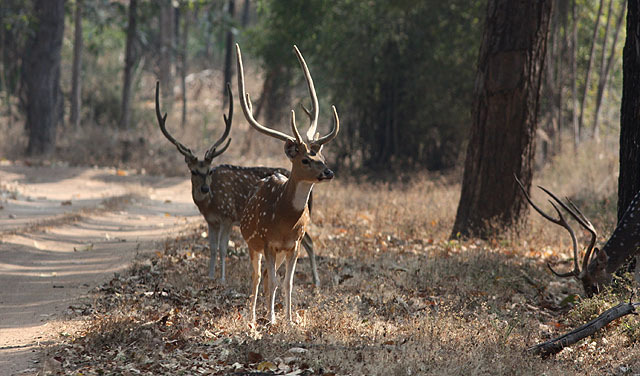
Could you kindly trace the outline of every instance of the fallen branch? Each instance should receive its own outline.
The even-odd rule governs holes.
[[[537,355],[544,357],[558,353],[564,348],[573,344],[591,335],[611,322],[619,318],[629,314],[635,314],[635,307],[640,305],[640,303],[621,303],[603,312],[600,316],[566,334],[543,343],[538,344],[527,349]]]

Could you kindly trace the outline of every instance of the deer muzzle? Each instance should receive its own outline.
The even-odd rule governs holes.
[[[334,172],[328,168],[325,168],[322,172],[318,177],[318,180],[321,181],[326,180],[330,180],[334,178]]]

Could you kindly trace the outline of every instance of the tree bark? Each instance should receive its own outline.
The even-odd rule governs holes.
[[[244,3],[243,7],[241,23],[243,28],[245,28],[248,26],[250,19],[250,0],[245,0]]]
[[[35,31],[28,41],[23,60],[22,79],[24,83],[26,92],[26,127],[28,131],[28,139],[27,154],[32,155],[43,155],[50,154],[54,149],[57,123],[61,114],[60,70],[62,41],[64,26],[64,0],[34,0],[34,13],[36,25]]]
[[[182,110],[181,125],[184,129],[187,121],[187,95],[186,78],[188,67],[188,44],[189,30],[190,16],[188,6],[183,6],[181,10],[182,26],[182,30],[180,40],[180,58],[181,62],[180,69],[180,82],[182,94]]]
[[[598,30],[604,2],[604,0],[600,0],[599,5],[597,16],[593,31],[589,58],[587,62],[587,67],[585,77],[585,84],[581,101],[579,118],[579,122],[578,126],[580,135],[579,137],[581,139],[584,128],[583,119],[585,106],[589,88],[593,62],[595,53],[595,48]]]
[[[527,203],[513,177],[514,172],[523,181],[528,189],[531,184],[540,89],[552,6],[552,0],[525,2],[506,0],[489,0],[484,35],[479,54],[478,71],[476,76],[471,134],[466,159],[460,200],[451,237],[475,235],[486,238],[518,225],[526,219]]]
[[[232,59],[233,41],[234,37],[233,32],[233,22],[235,15],[235,0],[228,0],[228,12],[229,22],[228,29],[226,35],[226,46],[225,50],[224,71],[224,79],[222,91],[223,97],[223,108],[226,108],[228,97],[225,95],[226,91],[226,84],[231,82],[233,73],[232,70]]]
[[[82,25],[83,0],[77,0],[76,3],[74,25],[74,39],[72,73],[71,107],[70,122],[74,129],[78,129],[80,125],[81,97],[82,77],[81,78],[83,44]]]
[[[134,67],[136,58],[135,55],[135,48],[137,28],[137,0],[130,0],[129,9],[126,44],[125,51],[125,61],[123,77],[123,89],[121,111],[120,128],[125,129],[129,127],[131,115],[131,107],[130,107],[132,92],[132,87]]]
[[[571,80],[572,84],[571,88],[572,96],[572,115],[573,137],[573,143],[574,151],[577,151],[580,139],[580,133],[578,113],[579,113],[578,99],[577,78],[576,74],[577,70],[577,52],[578,38],[577,33],[578,25],[577,8],[576,1],[572,0],[571,8],[572,18],[572,30],[571,37],[572,41],[571,46]]]
[[[619,153],[620,166],[618,186],[618,220],[620,220],[636,194],[640,189],[640,56],[638,52],[640,46],[640,0],[628,0],[627,5],[627,34],[623,54],[623,87],[620,126],[620,146]]]

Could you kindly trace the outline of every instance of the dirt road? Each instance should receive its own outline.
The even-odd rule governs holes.
[[[163,250],[163,239],[176,235],[201,218],[190,198],[190,187],[186,178],[162,178],[128,174],[114,169],[103,169],[56,167],[32,167],[4,162],[0,167],[0,375],[31,374],[40,368],[40,344],[54,341],[60,334],[72,330],[74,324],[65,320],[65,312],[71,308],[80,309],[84,306],[83,299],[90,290],[106,280],[115,273],[126,269],[138,254]]]

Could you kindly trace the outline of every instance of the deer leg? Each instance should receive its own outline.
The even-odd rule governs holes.
[[[257,302],[258,288],[260,283],[261,275],[260,271],[261,269],[262,258],[262,254],[253,250],[250,250],[250,255],[252,266],[252,284],[251,307],[251,322],[255,324],[256,318],[256,306]]]
[[[318,274],[314,250],[313,240],[311,238],[308,233],[305,233],[302,240],[302,244],[307,252],[309,259],[312,273],[313,283],[315,287],[320,287],[320,282]]]
[[[294,251],[288,252],[286,259],[286,271],[284,287],[285,297],[285,301],[286,317],[289,323],[292,323],[291,302],[291,298],[293,283],[293,279],[298,255],[299,243],[295,245]]]
[[[219,239],[220,232],[220,228],[221,228],[219,223],[208,223],[208,234],[210,250],[209,276],[210,279],[215,279],[215,275],[217,264],[217,258]]]
[[[231,223],[223,223],[220,225],[219,246],[219,252],[221,267],[221,279],[220,281],[222,285],[226,283],[225,275],[226,269],[225,265],[230,232],[231,230]]]
[[[276,259],[274,250],[269,250],[269,251],[265,249],[265,262],[267,271],[268,279],[268,284],[269,285],[265,286],[267,290],[269,318],[271,324],[275,324],[276,320],[275,315],[275,295],[277,286],[276,285]]]

